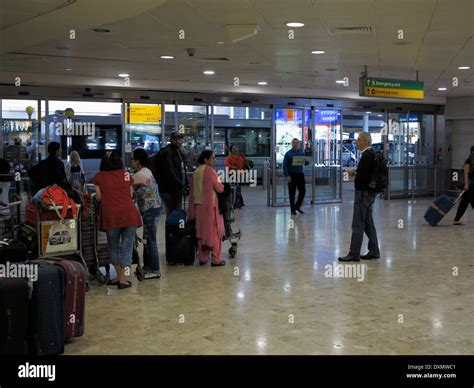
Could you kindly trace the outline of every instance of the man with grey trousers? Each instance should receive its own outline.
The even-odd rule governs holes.
[[[355,180],[355,195],[353,209],[352,232],[351,243],[349,253],[344,257],[340,257],[339,261],[345,262],[360,261],[360,259],[367,260],[374,260],[380,258],[380,251],[378,243],[377,234],[372,215],[373,205],[377,194],[370,190],[369,185],[372,179],[375,167],[376,167],[375,154],[371,148],[372,140],[370,133],[366,132],[360,132],[356,144],[358,149],[361,153],[361,157],[357,169]],[[360,253],[363,241],[364,231],[369,240],[368,246],[369,252],[361,257]]]

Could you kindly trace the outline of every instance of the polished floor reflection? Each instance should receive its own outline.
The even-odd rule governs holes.
[[[346,200],[343,204],[320,205],[304,208],[306,214],[291,218],[288,208],[268,208],[263,205],[266,199],[265,193],[257,188],[244,193],[247,206],[237,212],[243,235],[236,259],[227,259],[228,243],[224,243],[224,258],[229,264],[223,267],[167,267],[164,263],[164,221],[160,221],[159,238],[163,277],[159,280],[135,281],[132,288],[124,290],[108,287],[93,286],[87,295],[86,334],[67,345],[65,354],[134,354],[191,354],[195,355],[268,354],[355,354],[360,355],[383,354],[474,354],[474,256],[473,251],[474,213],[469,209],[466,215],[466,226],[451,226],[453,212],[435,229],[424,222],[423,214],[432,199],[377,201],[375,215],[383,257],[377,262],[360,262],[367,267],[338,269],[335,258],[346,253],[349,245],[352,213],[351,192],[344,192]]]

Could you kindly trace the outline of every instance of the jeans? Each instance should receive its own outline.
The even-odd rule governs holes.
[[[291,210],[293,211],[300,208],[303,202],[306,191],[305,178],[304,173],[299,173],[295,174],[290,174],[291,179],[291,183],[288,183],[289,194],[290,204]],[[298,199],[295,205],[295,200],[296,188],[298,188]]]
[[[375,225],[373,220],[372,213],[373,204],[377,194],[366,191],[356,190],[355,194],[353,215],[352,228],[352,235],[349,255],[359,258],[363,241],[364,231],[369,240],[368,247],[370,255],[376,257],[380,257],[380,253]]]
[[[178,195],[170,193],[160,193],[160,196],[165,205],[166,209],[166,213],[167,217],[173,210],[176,210],[180,208],[182,199],[181,195]]]
[[[134,226],[123,228],[115,228],[106,230],[107,240],[110,255],[113,266],[119,266],[123,268],[130,267],[132,262],[133,248],[134,245],[137,227]]]
[[[144,228],[143,233],[144,239],[146,242],[144,245],[144,267],[154,272],[159,272],[160,270],[159,256],[157,244],[157,225],[161,212],[161,208],[152,208],[145,211],[142,215]]]

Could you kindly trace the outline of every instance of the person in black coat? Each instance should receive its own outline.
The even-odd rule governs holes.
[[[73,190],[67,179],[65,171],[65,167],[61,159],[62,152],[60,143],[56,142],[50,142],[48,145],[48,157],[40,162],[35,166],[28,170],[28,174],[32,182],[32,195],[35,195],[40,189],[56,184],[68,192]],[[72,198],[77,202],[73,195]]]
[[[181,207],[182,198],[187,192],[189,188],[188,180],[186,172],[186,159],[181,149],[183,141],[183,135],[177,132],[172,132],[170,139],[170,144],[163,148],[156,156],[152,162],[154,175],[157,182],[161,198],[165,204],[166,208],[166,214],[168,215],[173,211]]]
[[[352,233],[350,249],[348,255],[339,258],[339,261],[345,262],[376,259],[380,259],[380,252],[376,230],[372,215],[373,204],[377,194],[370,190],[369,186],[376,166],[375,158],[375,154],[371,148],[372,141],[370,133],[366,132],[360,132],[356,142],[358,150],[362,153],[357,169],[355,180],[355,196],[353,208]],[[363,241],[364,231],[369,240],[368,246],[369,252],[361,257],[360,253]]]

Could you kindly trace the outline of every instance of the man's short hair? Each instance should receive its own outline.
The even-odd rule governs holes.
[[[370,147],[372,144],[372,138],[369,132],[359,132],[359,137],[367,142]]]
[[[296,140],[299,141],[301,141],[297,138],[293,138],[292,141],[292,142]]]
[[[471,145],[470,152],[473,153],[474,153],[474,144],[472,147]]]
[[[54,156],[56,155],[56,153],[60,148],[61,147],[60,143],[53,141],[48,144],[48,154]]]

